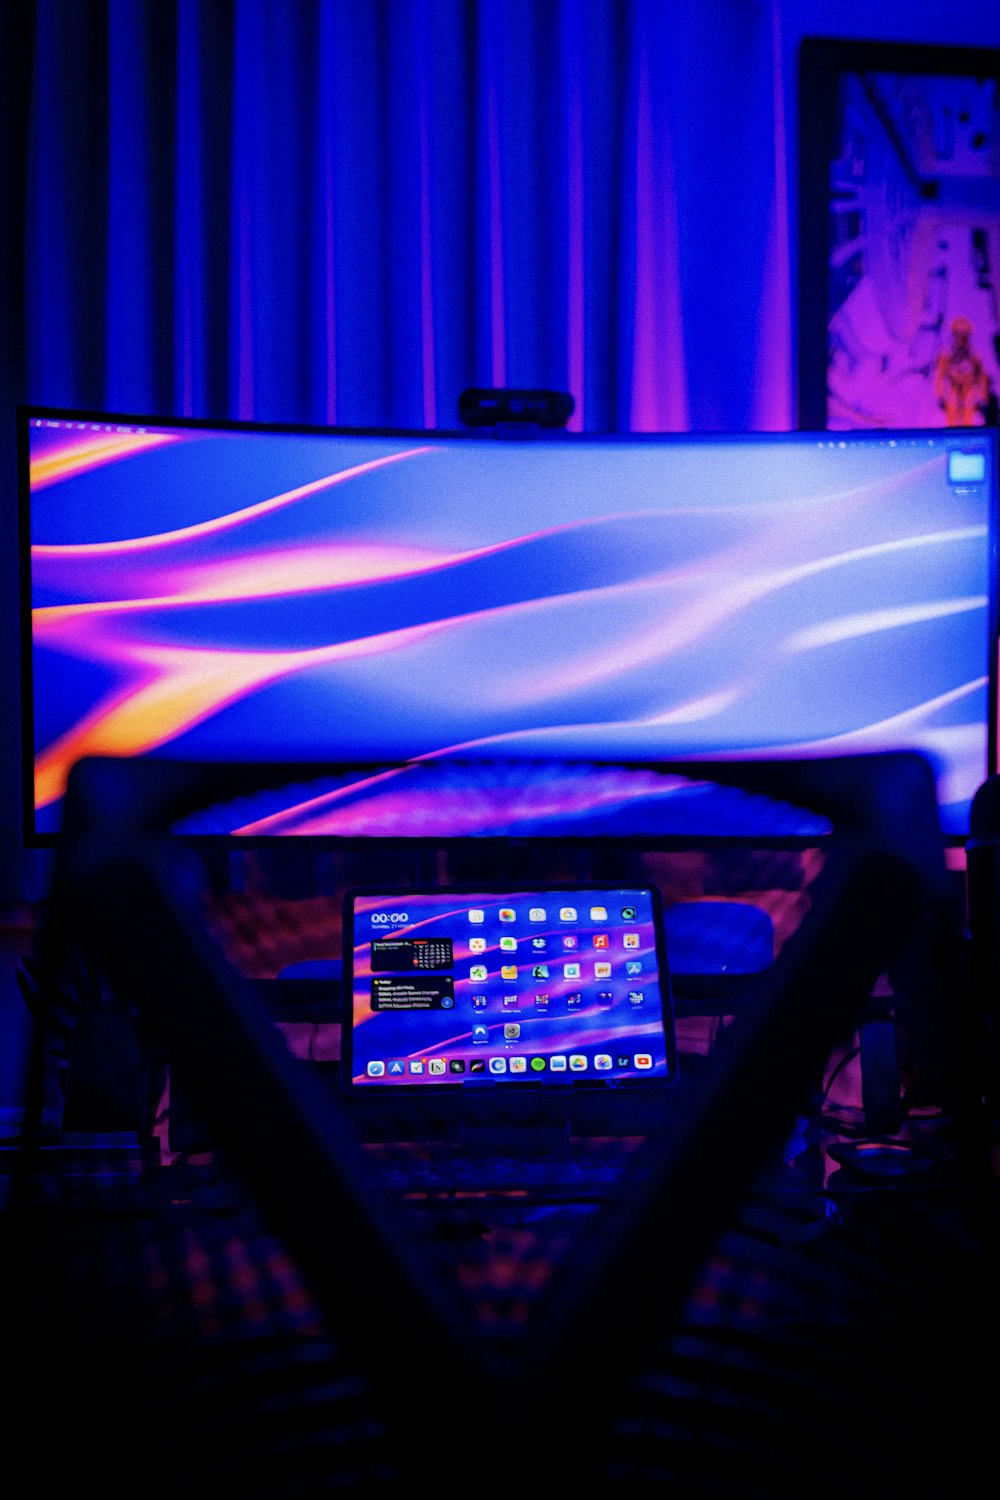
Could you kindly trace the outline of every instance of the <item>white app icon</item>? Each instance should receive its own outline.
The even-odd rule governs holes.
[[[564,965],[563,973],[565,978],[570,979],[575,979],[580,977],[581,973],[581,966],[579,962],[569,962]]]
[[[487,946],[485,939],[480,937],[471,937],[469,940],[469,950],[473,953],[481,953],[485,951]]]
[[[597,1054],[594,1059],[594,1064],[595,1070],[602,1071],[610,1070],[612,1066],[612,1059],[610,1055],[606,1054]]]
[[[596,922],[604,922],[608,920],[608,916],[607,907],[596,905],[590,908],[590,920]]]
[[[651,1055],[647,1053],[639,1053],[634,1055],[634,1064],[637,1070],[650,1070],[654,1064]]]
[[[511,1073],[523,1073],[526,1071],[527,1061],[525,1057],[521,1056],[512,1056],[509,1060],[509,1069]]]
[[[383,1076],[385,1072],[385,1065],[383,1061],[373,1060],[367,1064],[367,1075],[374,1078]]]
[[[514,952],[517,948],[517,939],[511,936],[502,936],[499,941],[499,946],[502,952]]]
[[[551,1072],[562,1072],[567,1070],[567,1060],[565,1055],[555,1055],[550,1058],[549,1064]]]
[[[569,1065],[570,1071],[585,1071],[588,1066],[588,1059],[586,1055],[580,1054],[569,1054]]]
[[[595,978],[600,979],[611,977],[611,964],[608,962],[597,962],[594,966],[594,970]]]
[[[468,914],[470,923],[477,924],[483,924],[485,920],[485,913],[483,909],[470,909]]]
[[[560,921],[567,922],[576,922],[578,915],[577,908],[570,906],[560,907],[559,916]]]
[[[547,918],[547,913],[545,908],[539,907],[531,907],[529,910],[529,920],[533,922],[544,922]]]
[[[423,1060],[416,1059],[418,1060],[411,1060],[409,1064],[409,1070],[411,1074],[424,1074],[424,1064]]]
[[[445,1061],[442,1059],[432,1059],[428,1059],[428,1072],[432,1075],[441,1075],[445,1074],[447,1070]]]
[[[623,945],[625,949],[637,949],[640,944],[640,935],[636,932],[627,932],[623,934]]]
[[[487,966],[479,964],[470,966],[469,976],[470,980],[477,981],[482,981],[486,980],[488,973]]]
[[[500,923],[510,924],[516,922],[516,913],[514,909],[501,907],[498,912]]]
[[[489,1069],[492,1074],[501,1074],[507,1072],[507,1058],[502,1056],[494,1056],[489,1059]]]

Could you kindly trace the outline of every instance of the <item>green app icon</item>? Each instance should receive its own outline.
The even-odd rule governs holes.
[[[546,1060],[541,1057],[533,1057],[530,1062],[530,1066],[533,1071],[538,1072],[544,1071],[546,1067]]]

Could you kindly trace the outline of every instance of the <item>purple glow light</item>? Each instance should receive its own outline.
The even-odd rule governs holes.
[[[334,86],[331,58],[335,55],[330,11],[330,7],[322,7],[320,13],[321,41],[321,97],[326,114],[323,120],[322,169],[323,194],[322,209],[323,302],[324,374],[324,411],[326,422],[335,426],[337,418],[337,331],[336,308],[336,240],[334,226],[334,132],[329,103]]]
[[[683,316],[676,269],[678,261],[673,163],[665,119],[655,117],[647,45],[642,40],[637,61],[635,223],[635,299],[630,418],[630,427],[637,431],[686,430],[689,420],[684,355]]]
[[[437,426],[437,413],[435,379],[435,354],[431,214],[430,132],[429,128],[426,73],[422,73],[419,88],[420,210],[420,243],[421,326],[423,422],[426,428],[433,431]]]
[[[496,86],[491,67],[487,93],[488,187],[490,262],[491,372],[492,384],[498,388],[506,385],[506,336],[504,310],[504,271],[500,144],[499,137],[499,113]]]
[[[568,388],[575,401],[575,411],[568,425],[574,430],[583,430],[585,423],[585,342],[586,320],[585,195],[583,109],[580,56],[578,45],[568,49],[567,128],[567,375]]]
[[[790,355],[792,344],[787,175],[788,169],[781,25],[777,0],[771,0],[771,27],[773,84],[774,161],[773,206],[770,219],[762,281],[761,310],[753,386],[752,424],[757,430],[788,431],[794,426]]]

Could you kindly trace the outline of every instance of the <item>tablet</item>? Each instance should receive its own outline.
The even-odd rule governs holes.
[[[344,913],[344,1017],[341,1074],[350,1090],[497,1088],[662,1087],[676,1077],[676,1048],[659,891],[652,887],[615,885],[532,888],[374,888],[347,892]]]

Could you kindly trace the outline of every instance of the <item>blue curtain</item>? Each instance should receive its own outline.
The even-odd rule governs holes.
[[[252,0],[36,0],[26,220],[26,397],[35,402],[132,412],[356,425],[454,427],[458,394],[468,385],[543,385],[572,391],[578,405],[573,425],[591,430],[785,427],[792,415],[783,92],[775,7],[740,0]]]

